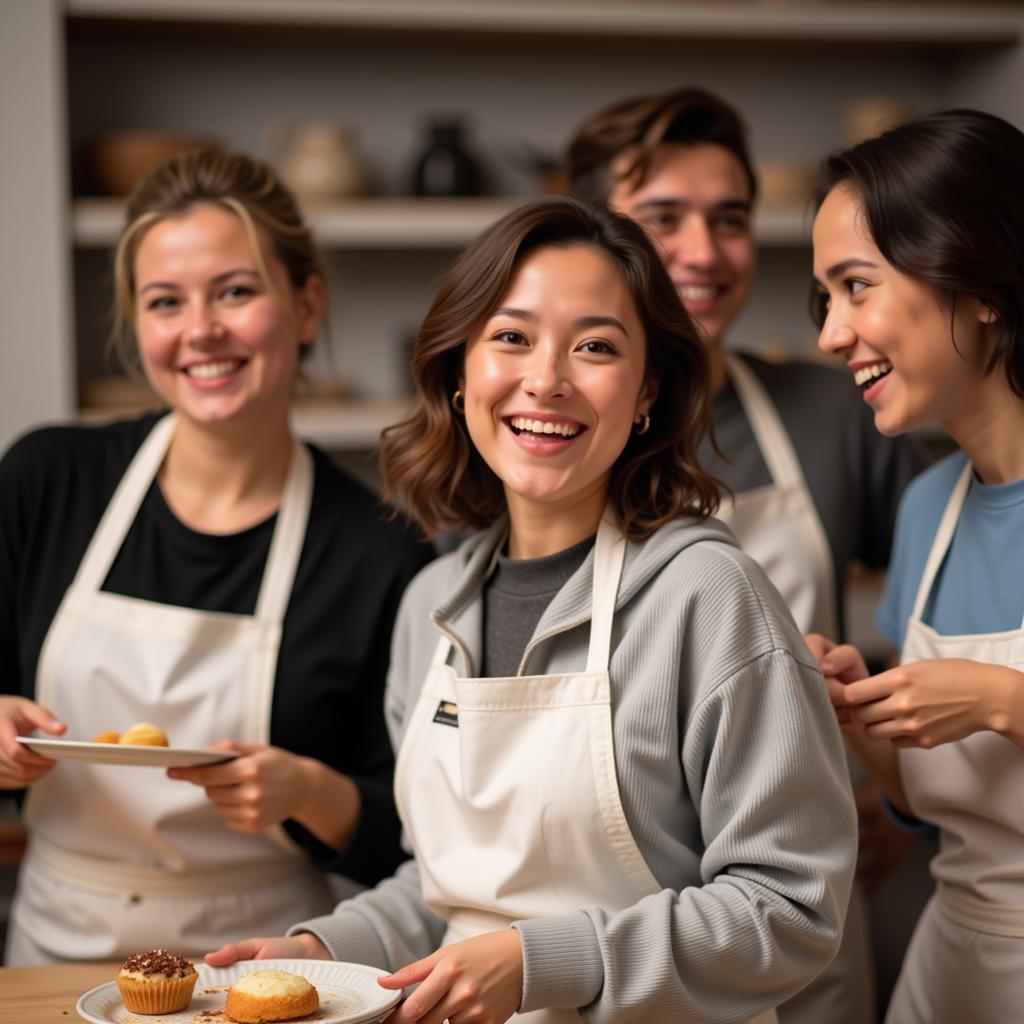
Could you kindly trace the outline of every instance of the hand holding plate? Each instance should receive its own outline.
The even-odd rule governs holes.
[[[239,961],[275,959],[311,959],[330,960],[331,956],[325,945],[312,933],[303,933],[293,936],[280,936],[258,937],[227,944],[205,955],[204,960],[208,965],[216,967],[226,967]]]
[[[34,782],[52,769],[56,762],[29,750],[14,738],[19,735],[26,735],[38,728],[56,737],[66,731],[66,725],[55,718],[50,711],[25,698],[4,695],[0,700],[0,789],[20,789]]]
[[[173,768],[168,771],[168,776],[201,786],[228,827],[234,831],[254,833],[299,815],[310,791],[310,783],[307,759],[273,746],[251,745],[226,740],[209,747],[215,751],[238,752],[241,756],[222,764],[191,768]]]

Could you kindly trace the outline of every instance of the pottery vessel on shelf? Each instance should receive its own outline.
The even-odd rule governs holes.
[[[844,124],[846,144],[852,146],[866,139],[871,138],[910,119],[912,115],[909,105],[894,97],[870,96],[851,99],[844,108]]]
[[[362,164],[354,145],[345,131],[331,124],[312,123],[298,126],[292,130],[280,162],[281,179],[298,198],[336,198],[361,195],[365,192],[366,182]]]
[[[766,206],[787,207],[803,207],[813,195],[817,182],[817,173],[814,165],[805,161],[785,159],[761,161],[758,166],[759,201]]]
[[[128,195],[137,182],[155,170],[170,158],[184,151],[215,146],[216,142],[209,137],[190,134],[176,134],[153,131],[133,131],[106,134],[93,140],[90,147],[93,174],[99,187],[106,193],[112,195]]]

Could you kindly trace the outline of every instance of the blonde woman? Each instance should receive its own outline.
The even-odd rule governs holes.
[[[299,361],[316,337],[325,302],[323,275],[296,205],[268,167],[245,156],[208,151],[177,157],[140,184],[131,199],[116,262],[119,317],[135,337],[146,378],[169,411],[102,427],[60,426],[33,432],[15,444],[0,464],[0,639],[6,667],[0,704],[0,788],[27,791],[24,815],[31,839],[20,875],[7,951],[8,964],[114,959],[157,945],[192,954],[258,927],[284,927],[301,907],[326,909],[332,903],[322,867],[373,883],[401,857],[390,787],[392,763],[381,707],[392,621],[402,589],[429,552],[398,525],[385,523],[373,497],[290,433],[289,404]],[[169,771],[172,778],[132,768],[56,762],[25,749],[14,737],[31,733],[82,740],[138,721],[157,722],[177,746],[231,750],[242,755],[223,765]]]

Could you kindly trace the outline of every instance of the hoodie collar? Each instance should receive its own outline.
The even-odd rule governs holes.
[[[471,539],[460,548],[450,578],[449,597],[430,615],[435,626],[452,640],[461,657],[463,674],[469,677],[482,663],[482,592],[485,581],[493,571],[497,556],[508,533],[507,517],[502,517],[492,527]],[[628,542],[616,603],[617,611],[625,605],[680,552],[695,543],[711,540],[739,547],[727,526],[715,519],[699,520],[685,515],[663,526],[647,542]],[[579,567],[554,597],[540,618],[520,666],[521,674],[532,651],[547,638],[589,622],[591,617],[595,552],[592,548]]]

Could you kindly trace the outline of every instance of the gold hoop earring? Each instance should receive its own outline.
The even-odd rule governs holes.
[[[452,406],[457,413],[464,414],[465,410],[465,402],[464,395],[461,389],[457,389],[452,395],[451,402]]]
[[[635,422],[634,432],[637,436],[641,436],[647,433],[651,424],[651,420],[649,414],[643,414],[640,420]]]

